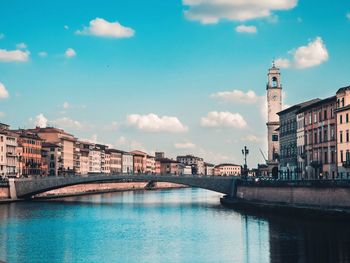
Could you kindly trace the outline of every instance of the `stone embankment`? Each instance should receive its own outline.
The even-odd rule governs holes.
[[[54,190],[49,191],[38,195],[35,197],[42,198],[52,198],[56,197],[69,196],[90,194],[110,192],[142,190],[146,190],[147,183],[143,182],[130,182],[126,183],[95,183],[78,185],[70,186]],[[152,188],[152,190],[160,189],[164,189],[181,188],[185,186],[172,183],[158,182]],[[9,187],[5,185],[0,185],[0,203],[3,201],[10,201],[10,194]]]

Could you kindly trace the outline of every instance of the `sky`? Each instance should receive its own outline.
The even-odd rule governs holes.
[[[253,166],[264,161],[259,149],[267,155],[266,128],[266,92],[267,72],[273,59],[281,69],[284,107],[313,98],[324,98],[334,95],[337,89],[350,84],[349,66],[350,56],[350,2],[345,0],[332,1],[262,0],[153,0],[149,1],[119,0],[80,1],[2,0],[0,6],[0,122],[7,123],[13,128],[26,128],[52,126],[61,128],[81,139],[102,143],[124,150],[164,151],[167,156],[173,158],[181,154],[194,154],[216,164],[226,162],[242,164],[243,160],[241,150],[246,144],[250,150],[248,165]]]

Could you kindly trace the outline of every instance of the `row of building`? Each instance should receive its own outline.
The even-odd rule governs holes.
[[[350,177],[350,137],[349,133],[350,127],[350,86],[338,89],[336,95],[325,99],[315,99],[295,105],[277,113],[279,117],[279,127],[277,131],[279,134],[279,166],[280,176],[291,179],[295,178],[316,179],[322,178],[329,179],[342,179]]]
[[[187,174],[210,175],[241,175],[241,165],[229,164],[225,164],[215,165],[204,162],[203,158],[197,157],[192,155],[178,156],[175,160],[165,157],[163,152],[158,152],[153,156],[141,151],[136,150],[129,152],[110,148],[105,145],[82,141],[61,129],[51,127],[43,128],[37,127],[33,129],[25,129],[11,130],[8,124],[0,124],[0,176],[4,178],[9,177],[32,176],[58,176],[74,174],[104,173],[109,174],[124,173],[135,174],[139,173],[162,174]]]

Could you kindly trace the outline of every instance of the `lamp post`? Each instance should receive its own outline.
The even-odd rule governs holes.
[[[247,156],[249,153],[249,151],[246,145],[245,147],[244,145],[244,149],[242,149],[242,154],[244,157],[244,161],[243,176],[246,177],[247,175],[247,171],[248,173],[247,166]]]

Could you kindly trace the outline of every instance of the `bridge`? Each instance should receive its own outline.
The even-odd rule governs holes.
[[[161,175],[137,174],[91,174],[84,176],[79,175],[69,176],[53,176],[33,178],[28,178],[10,179],[9,183],[10,191],[10,195],[12,199],[26,199],[31,198],[35,195],[52,190],[74,185],[93,183],[112,182],[166,182],[179,184],[197,188],[201,188],[221,193],[226,195],[233,196],[236,194],[236,183],[239,178],[230,176],[226,177],[212,176],[182,175],[171,175],[167,174]]]

